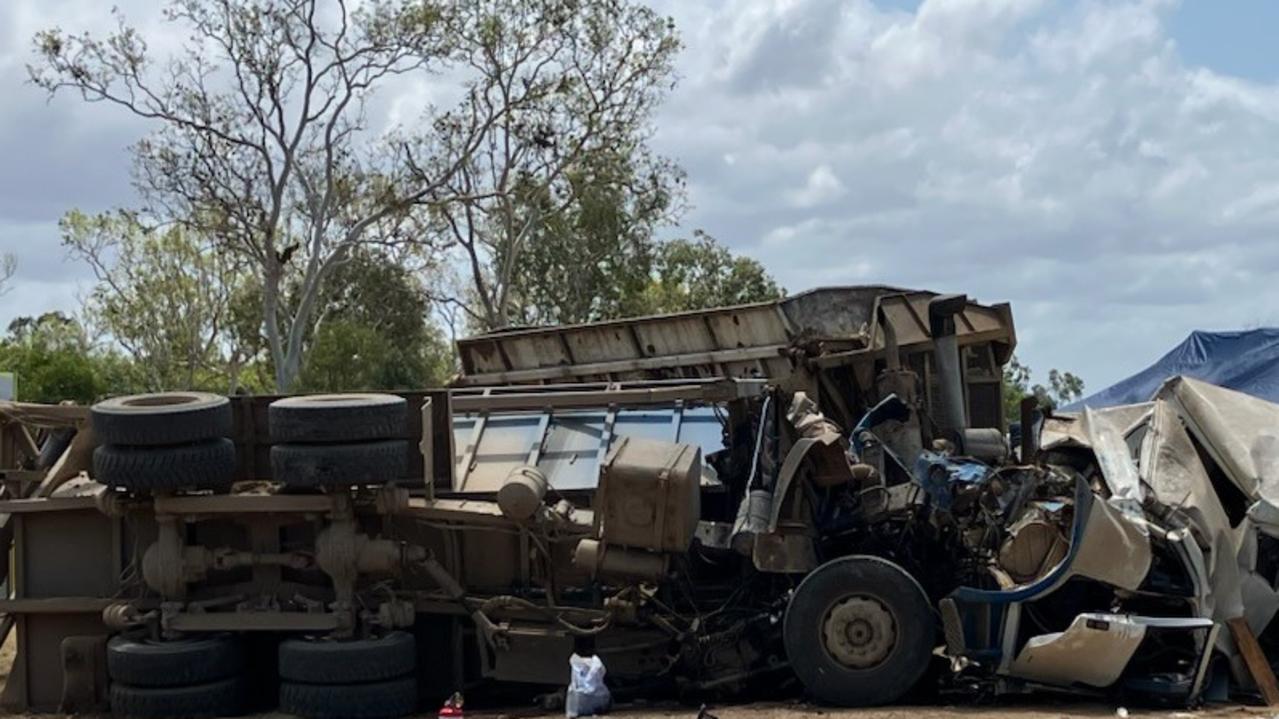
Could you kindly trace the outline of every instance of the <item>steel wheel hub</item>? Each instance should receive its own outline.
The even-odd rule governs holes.
[[[823,641],[826,651],[839,663],[854,669],[868,669],[884,661],[890,654],[896,642],[896,629],[893,616],[881,602],[867,597],[852,597],[836,603],[829,612],[823,626]]]

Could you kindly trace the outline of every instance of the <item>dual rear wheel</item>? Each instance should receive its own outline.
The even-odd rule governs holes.
[[[411,448],[408,440],[407,403],[402,397],[382,394],[335,394],[290,397],[272,402],[268,411],[272,442],[271,458],[273,479],[290,487],[315,488],[360,485],[379,485],[408,475],[408,458]]]
[[[395,631],[375,639],[340,641],[324,639],[288,639],[281,643],[279,650],[280,691],[279,709],[289,714],[316,719],[388,719],[412,714],[418,703],[418,688],[416,676],[416,646],[413,636],[405,632]]]
[[[246,710],[245,656],[241,642],[229,634],[176,641],[156,641],[119,636],[110,639],[107,648],[107,669],[111,679],[110,700],[113,713],[120,716],[148,719],[163,717],[187,718],[237,716]]]
[[[232,431],[232,409],[226,397],[201,392],[177,392],[117,397],[100,402],[91,408],[91,420],[98,444],[93,457],[94,479],[103,484],[133,491],[229,490],[235,475],[237,459],[235,445],[229,438]]]
[[[93,406],[90,413],[98,445],[94,455],[94,478],[102,484],[139,492],[194,490],[228,491],[237,472],[236,444],[230,439],[234,424],[231,404],[226,397],[201,392],[171,392],[110,398]],[[382,484],[407,476],[411,449],[408,437],[407,402],[400,396],[381,394],[339,394],[290,397],[272,403],[268,411],[273,446],[271,453],[273,479],[294,488],[316,488]]]
[[[416,644],[412,635],[395,630],[380,637],[345,641],[295,638],[282,641],[279,647],[279,709],[284,712],[309,719],[392,719],[410,714],[417,708]],[[108,672],[111,679],[110,700],[114,715],[139,719],[225,717],[242,715],[248,708],[245,653],[241,640],[229,634],[172,641],[156,641],[117,635],[108,642]]]

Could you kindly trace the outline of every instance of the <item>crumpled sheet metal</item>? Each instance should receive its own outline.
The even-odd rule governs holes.
[[[1268,578],[1256,574],[1257,532],[1279,536],[1279,405],[1255,397],[1186,377],[1176,377],[1166,382],[1156,395],[1156,403],[1166,406],[1166,412],[1183,422],[1225,474],[1253,503],[1239,524],[1232,527],[1223,509],[1218,513],[1221,504],[1206,475],[1193,477],[1199,488],[1181,508],[1193,516],[1196,512],[1207,527],[1205,533],[1210,539],[1209,556],[1216,554],[1210,586],[1215,596],[1209,598],[1212,617],[1222,619],[1243,616],[1254,633],[1261,633],[1279,611],[1279,593]],[[1203,464],[1188,439],[1177,448],[1178,464]],[[1163,485],[1165,469],[1153,472],[1151,481]],[[1223,557],[1233,559],[1234,568],[1227,566]],[[1171,472],[1168,482],[1177,478],[1177,473]]]
[[[1150,569],[1152,557],[1149,537],[1144,527],[1132,521],[1117,506],[1101,501],[1093,501],[1091,505],[1083,539],[1071,566],[1071,574],[1090,578],[1122,589],[1135,590],[1141,585]]]
[[[1141,477],[1156,502],[1173,511],[1192,533],[1185,541],[1198,543],[1200,537],[1208,545],[1197,556],[1208,565],[1201,568],[1205,575],[1198,578],[1200,610],[1203,615],[1222,620],[1240,616],[1244,609],[1240,589],[1240,572],[1234,535],[1227,515],[1193,444],[1174,407],[1166,401],[1155,402],[1141,447],[1139,464]],[[1220,548],[1230,548],[1230,551],[1215,551]]]
[[[784,498],[791,479],[798,468],[800,461],[811,453],[814,472],[813,481],[823,487],[838,486],[846,483],[852,479],[847,458],[849,446],[839,425],[825,417],[804,391],[794,393],[786,418],[801,436],[785,459],[778,485],[776,497]]]
[[[1131,449],[1125,439],[1125,427],[1118,422],[1116,416],[1085,409],[1084,422],[1093,452],[1096,457],[1103,477],[1110,491],[1110,502],[1122,507],[1128,515],[1140,518],[1141,513],[1140,507],[1144,494],[1136,464],[1133,459]]]
[[[1097,687],[1108,687],[1119,679],[1145,636],[1147,627],[1129,617],[1116,614],[1079,614],[1065,631],[1031,637],[1010,666],[1010,673],[1024,679],[1059,685],[1079,683]]]
[[[1244,530],[1238,533],[1237,565],[1239,570],[1239,592],[1243,609],[1242,614],[1254,634],[1260,634],[1279,613],[1279,593],[1274,589],[1270,578],[1262,576],[1255,571],[1258,549],[1256,532]],[[1244,525],[1251,524],[1246,519]]]
[[[1088,448],[1092,447],[1092,439],[1083,413],[1071,412],[1059,412],[1045,419],[1040,434],[1040,449],[1048,450],[1065,447],[1075,447]],[[1112,425],[1120,429],[1122,434],[1126,435],[1128,430],[1144,420],[1153,407],[1153,402],[1090,410],[1092,415],[1104,418]]]
[[[1186,377],[1176,377],[1166,381],[1155,397],[1172,403],[1226,474],[1246,495],[1255,500],[1265,497],[1273,504],[1279,505],[1279,405],[1245,394]]]
[[[991,476],[993,469],[988,465],[979,461],[931,451],[923,451],[917,457],[914,469],[914,479],[927,493],[937,507],[943,510],[949,510],[952,502],[952,486],[956,484],[982,484]]]
[[[842,431],[838,424],[826,418],[819,409],[817,403],[807,396],[806,392],[798,391],[793,394],[791,403],[787,411],[786,418],[798,432],[801,436],[815,438],[828,434],[841,435]]]

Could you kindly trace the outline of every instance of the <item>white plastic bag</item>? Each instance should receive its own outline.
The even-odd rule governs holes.
[[[566,719],[604,714],[611,708],[612,697],[604,682],[606,671],[605,666],[598,656],[583,657],[573,653],[570,659],[570,682],[567,692],[565,707]]]

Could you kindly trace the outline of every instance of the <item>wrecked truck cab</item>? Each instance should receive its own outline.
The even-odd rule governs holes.
[[[1004,692],[1037,685],[1075,691],[1119,690],[1142,698],[1192,704],[1201,694],[1216,633],[1212,619],[1193,616],[1192,596],[1162,595],[1151,587],[1152,546],[1141,525],[1130,522],[1112,503],[1098,496],[1081,477],[1075,480],[1067,548],[1058,561],[1030,582],[991,589],[961,586],[940,602],[948,656],[960,671],[974,670],[1001,684]],[[1050,557],[1054,552],[1040,545],[1023,551]],[[1152,616],[1139,611],[1144,608],[1161,612]],[[1000,584],[1009,584],[1006,571]],[[1009,560],[1001,555],[1004,570]]]
[[[1275,480],[1273,427],[1279,426],[1278,405],[1187,378],[1172,378],[1147,403],[1053,415],[1043,421],[1037,470],[1076,477],[1068,552],[1054,552],[1042,536],[1021,543],[1017,517],[1008,514],[994,525],[1006,545],[1023,544],[1021,557],[1053,558],[1052,569],[1036,572],[1031,581],[1011,577],[1004,553],[990,554],[987,569],[941,602],[949,655],[959,672],[1005,692],[1040,687],[1134,697],[1138,700],[1195,704],[1208,684],[1245,692],[1272,679],[1263,654],[1273,656],[1278,646],[1274,619],[1279,603],[1279,576],[1276,572],[1274,513],[1268,490]]]

